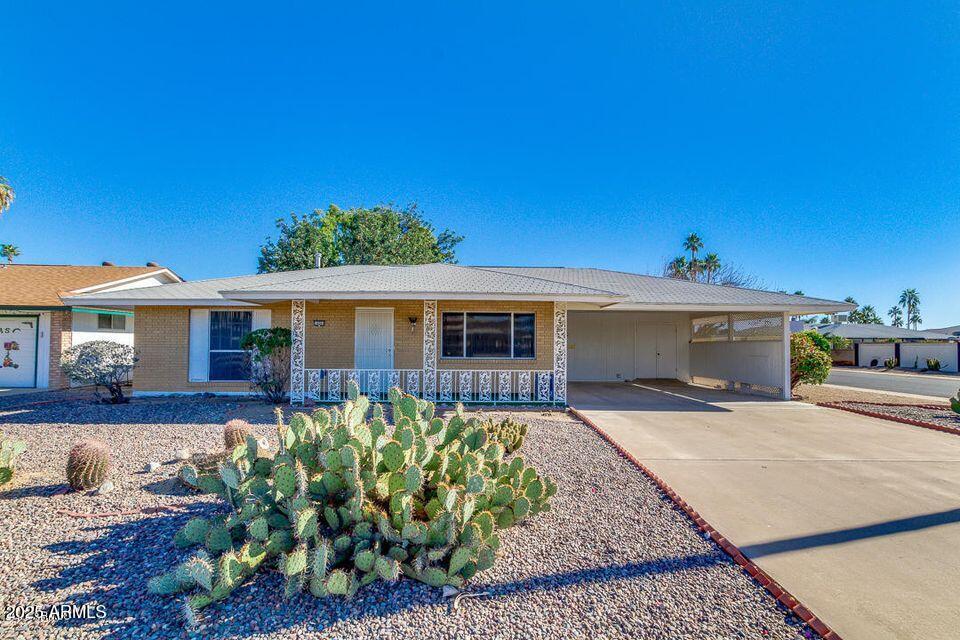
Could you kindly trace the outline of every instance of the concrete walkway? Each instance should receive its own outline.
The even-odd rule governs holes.
[[[578,384],[570,384],[570,404],[581,410],[669,484],[724,535],[846,639],[957,638],[960,627],[960,469],[960,437],[805,404],[752,398],[677,384],[659,384],[640,388],[626,384]]]

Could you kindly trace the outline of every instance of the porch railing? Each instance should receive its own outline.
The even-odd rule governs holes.
[[[424,389],[424,371],[419,369],[305,369],[305,396],[320,402],[339,402],[347,397],[347,383],[354,379],[362,391],[373,401],[385,400],[389,389],[396,386],[417,397],[426,397],[441,402],[488,403],[494,404],[507,403],[554,402],[554,372],[550,370],[491,370],[441,369],[436,371],[436,389]]]

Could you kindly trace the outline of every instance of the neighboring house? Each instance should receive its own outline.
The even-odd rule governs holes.
[[[938,333],[947,334],[956,337],[960,337],[960,325],[953,325],[955,326],[941,328],[937,329],[930,329],[930,331]]]
[[[842,302],[595,269],[482,267],[433,264],[409,266],[346,266],[171,284],[132,291],[99,292],[69,297],[69,304],[136,310],[135,344],[140,358],[134,381],[134,395],[178,393],[249,393],[239,339],[250,330],[272,326],[292,328],[291,400],[336,401],[344,397],[347,380],[355,378],[368,393],[380,398],[391,385],[441,402],[567,402],[567,382],[665,378],[706,383],[789,396],[789,316],[850,310],[853,306]]]
[[[946,333],[930,330],[918,330],[874,324],[843,323],[818,326],[814,329],[825,335],[834,335],[849,339],[853,344],[849,354],[834,353],[834,361],[850,361],[854,366],[869,367],[884,366],[885,361],[894,357],[900,367],[925,369],[927,359],[939,359],[943,371],[956,372],[960,363],[960,345],[957,341],[957,337]]]
[[[61,296],[71,293],[89,293],[124,290],[140,287],[150,287],[183,281],[168,269],[152,264],[141,267],[114,266],[109,264],[98,266],[12,264],[0,266],[0,351],[0,388],[36,387],[41,388],[62,388],[70,385],[60,366],[60,353],[71,346],[91,340],[104,339],[133,344],[134,328],[132,311],[71,305],[64,302]]]

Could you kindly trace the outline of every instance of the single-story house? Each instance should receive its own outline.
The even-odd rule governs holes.
[[[960,338],[960,325],[956,325],[948,327],[933,329],[928,330],[936,333],[947,334],[956,337]]]
[[[943,371],[956,372],[960,363],[960,344],[956,336],[935,331],[919,330],[875,324],[837,323],[813,327],[820,333],[849,339],[853,343],[849,353],[834,353],[834,361],[848,363],[860,367],[883,367],[885,362],[893,357],[902,368],[926,368],[927,359],[938,359]]]
[[[175,273],[154,263],[143,266],[116,266],[106,263],[100,266],[12,264],[0,266],[0,345],[3,349],[0,364],[0,388],[64,388],[70,385],[60,366],[60,355],[66,348],[92,340],[110,340],[133,345],[134,330],[132,310],[91,307],[64,303],[62,295],[127,290],[139,287],[149,287],[182,281]]]
[[[169,284],[136,290],[89,293],[69,297],[70,304],[134,310],[137,318],[135,343],[140,359],[134,381],[134,395],[251,392],[244,373],[241,337],[250,330],[269,326],[289,327],[293,335],[290,400],[339,401],[344,395],[347,381],[354,378],[370,395],[382,396],[389,387],[396,386],[422,397],[443,401],[566,403],[568,382],[668,378],[789,396],[789,316],[852,309],[844,302],[588,268],[477,267],[444,264],[395,266],[355,265]]]

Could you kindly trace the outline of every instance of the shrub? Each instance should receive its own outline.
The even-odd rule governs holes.
[[[12,480],[15,471],[17,459],[26,449],[26,444],[22,441],[5,438],[0,434],[0,485],[6,484]]]
[[[814,345],[816,347],[822,351],[829,354],[832,348],[830,339],[817,331],[811,330],[805,330],[792,335],[801,335],[807,337]]]
[[[956,396],[950,398],[950,402],[951,408],[956,413],[960,414],[960,390],[959,388]]]
[[[884,360],[884,366],[888,369],[892,369],[898,367],[898,361],[895,357],[891,357]]]
[[[926,366],[927,370],[934,371],[940,371],[942,366],[940,361],[935,358],[926,359]]]
[[[66,472],[68,481],[71,487],[76,490],[86,490],[98,488],[105,482],[112,468],[112,463],[108,444],[93,438],[81,441],[74,446],[69,453]]]
[[[266,329],[258,329],[247,334],[241,341],[241,348],[247,352],[248,364],[250,369],[251,383],[267,401],[276,404],[282,403],[285,399],[290,376],[290,351],[292,344],[292,337],[289,329],[277,327]]]
[[[831,350],[836,351],[846,350],[852,348],[852,340],[841,336],[831,335],[826,336],[829,343]]]
[[[110,399],[105,401],[116,404],[129,401],[122,392],[122,386],[127,380],[137,361],[133,347],[105,340],[98,340],[80,344],[64,351],[61,360],[61,366],[70,380],[82,384],[94,384],[97,398],[100,399],[99,387],[104,387],[110,392]]]
[[[831,359],[828,354],[829,348],[825,350],[809,335],[817,332],[799,332],[791,335],[790,351],[791,363],[791,390],[801,383],[810,384],[822,384],[826,379],[831,368]]]
[[[271,458],[252,437],[236,448],[215,475],[203,476],[230,508],[227,516],[191,519],[174,537],[176,545],[204,547],[175,570],[152,579],[147,587],[155,594],[191,593],[186,600],[188,619],[210,603],[228,597],[234,588],[261,570],[276,568],[286,579],[285,593],[291,596],[306,588],[316,596],[353,595],[359,588],[376,580],[394,581],[404,575],[435,587],[458,586],[493,565],[500,544],[499,531],[548,509],[557,487],[517,456],[506,459],[504,445],[489,437],[480,419],[465,417],[460,406],[448,421],[435,416],[435,405],[392,388],[389,394],[395,426],[387,426],[382,406],[376,405],[368,422],[369,402],[352,382],[349,386],[350,399],[341,409],[319,409],[311,416],[298,412],[284,425],[282,412],[277,409],[279,451]]]

